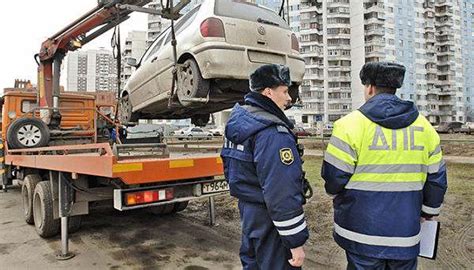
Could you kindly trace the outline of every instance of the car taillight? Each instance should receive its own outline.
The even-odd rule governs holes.
[[[213,17],[209,18],[208,18],[201,23],[200,28],[201,35],[204,37],[220,37],[225,38],[225,33],[224,26],[221,20],[217,18],[211,18]]]
[[[297,38],[295,34],[293,33],[292,32],[291,39],[291,46],[293,50],[298,51],[299,51],[299,43]]]
[[[167,200],[170,200],[174,198],[174,190],[171,188],[166,188],[168,189],[153,190],[125,193],[126,199],[126,204],[129,205],[133,205],[150,203]]]

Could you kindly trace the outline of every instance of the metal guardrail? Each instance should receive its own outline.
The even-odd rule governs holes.
[[[441,139],[441,144],[457,143],[474,144],[474,138],[472,139]],[[330,137],[310,137],[304,136],[306,137],[300,137],[297,139],[301,140],[314,141],[319,141],[323,143],[329,141]]]

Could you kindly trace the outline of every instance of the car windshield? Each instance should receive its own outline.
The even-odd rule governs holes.
[[[265,8],[259,6],[253,3],[242,1],[244,0],[216,0],[215,7],[215,15],[226,17],[236,18],[256,22],[260,22],[265,24],[274,25],[285,29],[289,29],[288,24],[279,16],[274,12]]]

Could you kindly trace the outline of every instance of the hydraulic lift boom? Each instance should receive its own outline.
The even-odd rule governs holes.
[[[179,18],[179,11],[191,1],[189,0],[182,0],[178,5],[173,6],[170,0],[162,10],[155,10],[142,8],[153,0],[98,0],[98,6],[88,12],[43,42],[39,54],[34,55],[38,65],[38,104],[40,108],[55,108],[59,107],[60,67],[63,59],[67,52],[76,50],[129,18],[129,14],[135,11],[156,14],[172,20]],[[59,111],[46,109],[47,110],[40,110],[42,120],[53,128],[59,126],[61,117]]]

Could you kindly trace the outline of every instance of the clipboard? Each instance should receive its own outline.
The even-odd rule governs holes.
[[[429,259],[434,260],[436,259],[438,244],[440,228],[440,222],[433,220],[427,220],[421,223],[420,236],[420,251],[418,256]]]

